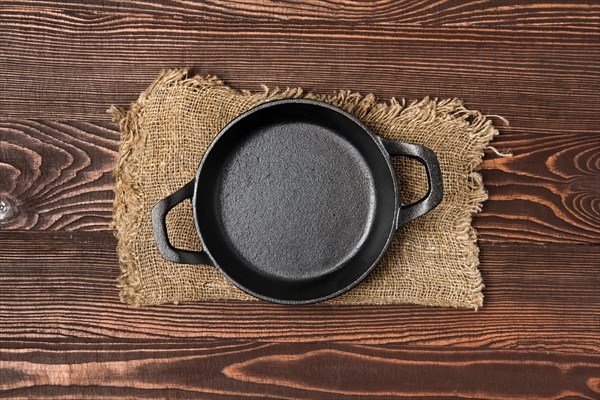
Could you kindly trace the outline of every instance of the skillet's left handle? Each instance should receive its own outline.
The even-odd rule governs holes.
[[[152,209],[152,220],[153,232],[159,252],[163,258],[174,263],[187,264],[195,264],[214,265],[205,251],[192,251],[175,248],[171,243],[168,235],[166,223],[166,217],[169,211],[177,205],[187,199],[192,198],[195,184],[195,180],[192,180],[174,193],[159,201]]]
[[[413,204],[400,206],[396,227],[398,227],[428,212],[434,208],[442,201],[443,195],[443,186],[441,170],[437,158],[432,150],[426,147],[416,144],[382,139],[382,143],[390,155],[404,156],[415,159],[425,166],[428,179],[428,192],[423,198]]]

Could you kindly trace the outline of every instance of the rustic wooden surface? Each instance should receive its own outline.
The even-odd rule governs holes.
[[[167,1],[100,2],[15,0],[0,2],[0,202],[0,210],[0,312],[0,397],[5,398],[281,398],[324,399],[413,397],[492,398],[600,398],[600,3],[585,1],[391,1],[362,2],[346,0],[199,2]],[[110,104],[128,105],[164,67],[192,66],[197,73],[215,73],[236,87],[257,88],[260,83],[283,86],[297,85],[321,91],[345,87],[386,97],[461,97],[469,107],[508,118],[510,127],[498,120],[501,133],[494,146],[515,153],[513,158],[497,158],[490,151],[481,167],[491,197],[474,221],[481,236],[481,270],[487,287],[485,305],[479,312],[414,306],[290,307],[248,302],[204,303],[134,309],[118,301],[116,243],[109,229],[113,184],[111,175],[120,134],[105,112]]]

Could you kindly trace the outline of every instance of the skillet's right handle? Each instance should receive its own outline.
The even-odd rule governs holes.
[[[415,159],[425,166],[428,179],[428,192],[421,200],[409,205],[401,205],[398,213],[397,226],[398,227],[428,212],[434,208],[442,201],[443,195],[443,186],[441,170],[437,158],[432,150],[426,147],[412,143],[393,141],[382,139],[382,143],[390,155],[404,156]]]
[[[192,180],[174,193],[159,201],[152,209],[152,219],[153,233],[161,256],[168,261],[183,264],[195,264],[214,265],[205,251],[192,251],[175,248],[169,240],[166,223],[166,216],[170,210],[183,201],[192,198],[195,184],[195,180]]]

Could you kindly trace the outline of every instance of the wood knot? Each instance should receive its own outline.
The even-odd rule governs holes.
[[[0,224],[6,223],[16,216],[18,212],[16,201],[9,196],[5,194],[0,194]]]

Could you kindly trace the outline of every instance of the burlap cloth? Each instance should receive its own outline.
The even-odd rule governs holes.
[[[214,267],[175,264],[165,261],[158,253],[151,229],[151,209],[157,201],[172,193],[193,178],[204,151],[223,126],[239,114],[261,103],[277,99],[292,98],[318,99],[339,107],[353,114],[377,134],[385,138],[423,144],[437,153],[443,174],[444,201],[431,212],[403,226],[380,263],[365,281],[345,294],[329,301],[336,304],[382,304],[405,303],[478,309],[483,303],[483,283],[478,268],[478,250],[475,231],[471,225],[472,218],[486,198],[481,175],[473,170],[481,162],[484,149],[497,132],[490,120],[477,111],[467,110],[459,99],[440,100],[427,98],[409,103],[392,99],[388,102],[378,102],[374,96],[343,90],[327,95],[305,92],[299,88],[255,92],[234,90],[215,77],[187,77],[187,69],[165,70],[128,110],[112,107],[111,111],[122,132],[116,175],[114,223],[118,240],[118,253],[122,272],[118,280],[123,301],[137,306],[188,301],[205,301],[231,299],[254,300],[231,284]],[[168,228],[175,246],[192,249],[200,249],[194,226],[190,202],[186,202],[169,213]],[[416,161],[394,156],[404,202],[411,202],[421,197],[426,191],[425,171]]]

